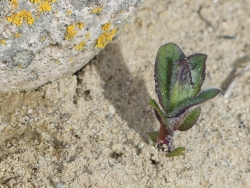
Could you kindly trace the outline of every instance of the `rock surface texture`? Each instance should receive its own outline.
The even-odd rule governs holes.
[[[85,0],[9,0],[0,2],[0,92],[3,92],[36,88],[65,74],[74,72],[82,67],[112,40],[116,33],[118,28],[124,23],[133,12],[141,4],[143,0],[93,0],[91,1]]]

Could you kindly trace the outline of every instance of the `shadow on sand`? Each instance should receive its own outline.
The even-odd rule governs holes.
[[[135,130],[141,137],[145,142],[147,139],[147,132],[152,131],[152,127],[150,126],[149,115],[152,119],[153,111],[149,105],[149,100],[150,98],[148,93],[143,79],[138,76],[143,74],[143,72],[139,73],[137,72],[133,75],[127,66],[128,63],[125,63],[120,50],[119,45],[115,43],[111,43],[94,58],[90,63],[94,63],[100,76],[104,83],[103,87],[104,91],[103,94],[110,102],[114,107],[116,112],[123,120],[127,122],[128,126]],[[139,71],[143,71],[146,66]]]

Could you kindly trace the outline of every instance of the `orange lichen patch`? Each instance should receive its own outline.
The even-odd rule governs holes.
[[[21,33],[15,33],[15,37],[17,38],[21,36]]]
[[[7,16],[7,20],[13,24],[17,24],[15,25],[19,26],[23,24],[23,22],[27,22],[30,26],[31,25],[33,24],[35,20],[32,16],[31,12],[29,12],[25,10],[22,10],[16,13],[12,14],[12,16]]]
[[[86,44],[86,42],[84,41],[82,41],[76,45],[75,46],[75,50],[82,51],[80,50],[84,50],[83,49]]]
[[[65,39],[68,40],[73,38],[78,32],[79,31],[75,30],[75,26],[73,25],[69,25],[67,28],[67,32],[65,36]]]
[[[111,22],[109,22],[105,23],[102,27],[102,30],[105,31],[109,30],[111,26]]]
[[[112,41],[113,37],[114,37],[117,30],[116,28],[112,29],[111,31],[107,31],[100,35],[98,39],[97,40],[96,46],[97,48],[101,48],[103,49],[108,43]]]
[[[67,16],[69,16],[74,12],[71,10],[67,10],[66,13]]]
[[[3,45],[7,44],[6,43],[6,41],[4,40],[0,40],[0,43]]]
[[[93,13],[98,13],[102,11],[102,8],[100,7],[98,7],[92,10]]]
[[[18,6],[18,1],[16,0],[9,0],[10,2],[10,4],[15,10]]]
[[[89,32],[84,36],[88,39],[90,36],[90,32]]]

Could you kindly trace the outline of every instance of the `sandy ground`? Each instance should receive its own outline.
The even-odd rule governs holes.
[[[137,13],[120,33],[118,37],[87,65],[75,74],[67,76],[32,91],[0,94],[0,187],[55,187],[59,188],[68,187],[126,187],[130,188],[143,187],[221,187],[250,187],[250,141],[249,137],[250,127],[250,71],[246,72],[239,80],[233,89],[229,98],[224,99],[223,94],[235,75],[246,65],[250,63],[250,1],[209,1],[168,1],[146,0]],[[176,42],[187,55],[197,52],[208,53],[207,74],[204,87],[221,87],[223,92],[219,96],[203,105],[202,114],[195,126],[187,132],[178,132],[175,136],[175,146],[186,146],[185,157],[167,158],[164,153],[148,145],[147,138],[147,133],[158,129],[159,125],[149,104],[149,97],[156,98],[154,90],[153,69],[154,60],[159,47],[168,42]]]

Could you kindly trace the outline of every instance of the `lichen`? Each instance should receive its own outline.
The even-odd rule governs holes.
[[[86,42],[84,41],[82,41],[76,45],[75,46],[75,50],[82,51],[80,50],[84,50],[83,49],[86,44]]]
[[[74,12],[71,10],[67,10],[66,13],[67,16],[69,16]]]
[[[43,2],[39,5],[39,12],[50,12],[52,8],[51,7],[51,3],[47,0]]]
[[[15,10],[18,6],[18,1],[16,0],[9,0],[10,2],[10,4]]]
[[[90,32],[88,32],[85,36],[87,39],[90,38]]]
[[[109,30],[111,26],[111,22],[109,22],[105,23],[102,27],[103,32],[104,31],[108,31]]]
[[[108,43],[112,41],[113,37],[114,37],[117,30],[116,28],[112,29],[111,31],[107,31],[100,35],[98,39],[97,40],[96,47],[99,48],[103,49]]]
[[[41,39],[43,41],[45,41],[46,37],[44,36],[42,36]]]
[[[77,22],[77,24],[76,24],[79,29],[81,30],[85,25],[83,22]]]
[[[2,39],[1,41],[0,39],[0,43],[3,45],[7,44],[6,43],[6,41]]]
[[[98,13],[102,11],[102,8],[100,7],[98,7],[92,10],[93,13]]]
[[[75,26],[73,25],[69,25],[67,28],[67,32],[65,36],[65,39],[68,40],[73,38],[73,37],[79,32],[75,30]]]
[[[50,12],[52,9],[51,5],[53,5],[51,4],[55,2],[58,0],[30,0],[31,2],[35,4],[39,4],[38,9],[39,12]]]
[[[84,27],[84,23],[80,22],[75,22],[77,23],[74,23],[68,26],[67,28],[67,32],[65,36],[65,40],[69,40],[73,38],[78,32],[78,30],[80,30]]]
[[[17,38],[21,36],[21,33],[15,33],[15,37]]]
[[[40,3],[42,1],[40,0],[29,0],[35,4]]]
[[[9,22],[18,26],[22,25],[25,21],[26,22],[30,25],[32,25],[33,24],[35,20],[32,16],[32,13],[25,10],[22,10],[18,12],[11,15],[12,16],[7,16],[7,19]]]

